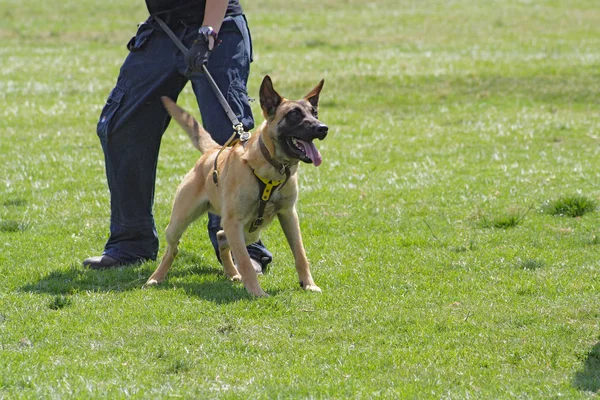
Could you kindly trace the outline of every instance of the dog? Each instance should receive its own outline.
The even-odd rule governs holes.
[[[298,194],[297,173],[300,162],[319,166],[323,159],[312,141],[325,139],[329,127],[319,120],[317,111],[320,92],[324,83],[323,79],[302,99],[293,101],[280,96],[274,88],[271,78],[267,75],[263,79],[259,93],[261,110],[265,120],[248,141],[225,148],[216,143],[193,117],[166,96],[161,98],[167,111],[188,134],[196,148],[203,154],[178,187],[166,233],[167,249],[158,267],[148,280],[145,287],[160,283],[164,280],[178,252],[178,244],[184,232],[191,223],[205,213],[210,212],[221,216],[222,230],[217,233],[219,251],[226,277],[233,281],[241,281],[249,293],[259,297],[267,295],[260,286],[246,246],[259,240],[261,230],[277,216],[294,257],[296,269],[301,287],[308,291],[321,292],[312,277],[302,240],[297,212],[295,206]]]

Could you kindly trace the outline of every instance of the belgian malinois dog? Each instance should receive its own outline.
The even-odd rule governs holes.
[[[260,104],[265,120],[248,141],[224,148],[217,144],[193,117],[167,97],[161,98],[168,112],[188,134],[196,148],[203,154],[194,167],[185,177],[177,190],[170,221],[166,230],[167,248],[159,266],[144,286],[156,284],[163,281],[177,254],[179,240],[188,226],[206,211],[221,215],[223,231],[218,232],[219,251],[226,276],[233,281],[242,281],[246,289],[255,296],[266,296],[259,283],[246,246],[259,240],[261,230],[277,216],[293,254],[301,288],[320,293],[320,288],[314,283],[303,245],[295,203],[298,195],[297,173],[299,162],[311,163],[318,167],[323,159],[313,143],[315,139],[324,140],[329,128],[318,119],[317,111],[319,95],[323,86],[323,80],[302,99],[293,101],[284,98],[275,91],[270,76],[265,76],[260,88]]]

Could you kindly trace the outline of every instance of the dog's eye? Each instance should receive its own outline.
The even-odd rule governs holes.
[[[315,108],[313,108],[312,111],[312,115],[316,118],[318,118],[318,110]]]
[[[302,114],[300,110],[296,109],[292,109],[288,114],[288,119],[289,117],[290,121],[296,121],[302,118]]]

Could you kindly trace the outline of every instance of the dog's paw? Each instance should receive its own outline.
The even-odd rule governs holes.
[[[268,294],[261,289],[262,290],[255,292],[257,293],[251,292],[249,292],[253,295],[257,297],[271,297]]]
[[[317,285],[313,284],[309,284],[307,285],[301,285],[302,287],[305,291],[318,292],[322,292],[322,291]]]
[[[146,289],[150,287],[158,285],[160,283],[155,279],[149,279],[142,287],[142,289]]]
[[[230,277],[228,277],[229,280],[233,282],[240,282],[242,281],[242,277],[239,273]]]
[[[252,295],[258,297],[269,297],[269,295],[265,292],[263,290],[259,285],[253,287],[251,286],[245,285],[247,291]]]

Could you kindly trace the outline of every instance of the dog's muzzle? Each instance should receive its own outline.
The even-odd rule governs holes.
[[[315,131],[317,135],[316,138],[320,140],[323,140],[326,136],[328,132],[328,126],[324,124],[321,123],[315,127]]]

